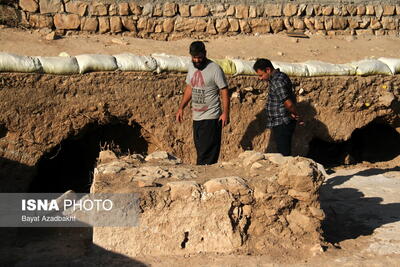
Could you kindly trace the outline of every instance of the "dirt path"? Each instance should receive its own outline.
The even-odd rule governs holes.
[[[265,57],[272,60],[288,62],[303,62],[309,60],[318,60],[335,63],[346,63],[356,60],[374,57],[400,57],[397,50],[400,46],[400,38],[387,36],[337,36],[333,37],[325,36],[312,36],[308,39],[300,39],[288,37],[284,34],[276,35],[248,36],[238,36],[206,40],[209,57],[220,58],[230,57],[249,58]],[[169,42],[139,39],[114,35],[74,35],[51,41],[45,40],[44,35],[36,31],[27,31],[10,28],[0,29],[0,51],[24,55],[39,56],[56,56],[63,51],[73,55],[88,53],[111,54],[130,52],[135,54],[148,55],[152,53],[165,53],[175,55],[188,55],[188,46],[194,40],[188,39]]]

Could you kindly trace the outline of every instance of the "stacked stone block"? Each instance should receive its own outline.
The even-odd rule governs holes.
[[[58,0],[20,0],[21,24],[35,28],[49,28],[61,31],[78,31],[105,33],[124,33],[143,38],[150,38],[163,40],[187,37],[207,37],[215,35],[258,34],[307,31],[312,34],[331,35],[344,34],[361,35],[365,34],[386,35],[398,35],[399,31],[400,5],[392,4],[375,5],[355,4],[320,4],[272,3],[253,5],[204,3],[198,4],[176,3],[171,2],[159,3],[116,2],[112,3]]]

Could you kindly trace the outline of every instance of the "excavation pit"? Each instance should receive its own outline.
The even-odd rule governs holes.
[[[37,176],[39,164],[41,171],[51,166],[51,162],[46,160],[57,152],[61,143],[74,136],[79,138],[89,124],[105,125],[117,122],[131,126],[136,123],[141,126],[140,135],[147,141],[147,148],[140,148],[135,153],[151,153],[157,150],[167,151],[182,159],[183,163],[195,163],[195,153],[192,135],[192,122],[189,109],[185,113],[185,118],[182,124],[175,123],[175,115],[177,106],[182,97],[185,74],[171,73],[158,74],[134,72],[94,72],[81,75],[59,75],[16,73],[0,73],[0,97],[3,101],[0,106],[0,174],[4,192],[28,192],[31,181]],[[370,76],[291,77],[298,100],[299,113],[304,117],[305,127],[297,127],[294,135],[292,151],[294,155],[307,156],[313,147],[312,140],[320,139],[325,142],[342,142],[350,139],[355,131],[378,119],[380,123],[385,124],[398,131],[400,126],[399,112],[400,75],[386,76]],[[270,131],[265,128],[265,119],[264,108],[267,91],[266,85],[253,76],[228,76],[229,89],[231,94],[231,114],[230,123],[223,131],[220,161],[230,160],[248,148],[263,152],[270,144]],[[95,153],[89,151],[101,149],[99,142],[97,147],[81,153],[93,153],[86,165],[86,172],[90,172],[94,165]],[[85,181],[84,188],[76,190],[87,191],[88,179],[86,175],[80,181]],[[73,184],[59,188],[53,188],[57,191],[70,190]],[[34,191],[45,191],[51,188],[34,189]],[[322,162],[321,157],[317,156],[313,159]]]
[[[147,154],[148,143],[142,134],[142,129],[139,124],[135,123],[129,124],[115,119],[114,121],[104,125],[93,123],[87,125],[76,135],[68,138],[55,147],[49,152],[42,156],[37,165],[37,174],[34,178],[30,186],[30,192],[65,192],[72,189],[76,192],[88,192],[93,178],[93,170],[101,148],[112,148],[120,154],[138,153],[143,154]]]
[[[311,158],[327,167],[333,167],[348,164],[352,164],[364,162],[368,162],[373,163],[378,162],[389,161],[400,155],[400,134],[392,127],[386,124],[377,122],[372,122],[367,125],[359,129],[354,130],[349,140],[342,142],[328,142],[315,137],[310,143],[310,148],[307,157]]]

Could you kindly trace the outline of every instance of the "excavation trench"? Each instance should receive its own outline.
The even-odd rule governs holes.
[[[93,171],[101,149],[111,149],[120,155],[132,153],[146,154],[148,149],[148,144],[146,140],[142,135],[142,129],[140,125],[135,123],[131,126],[121,121],[117,121],[104,125],[90,124],[85,127],[76,135],[68,138],[55,147],[49,152],[42,156],[37,165],[37,173],[30,186],[30,192],[65,192],[72,189],[76,192],[88,192],[93,178]]]
[[[78,135],[67,138],[49,152],[42,156],[37,165],[37,172],[30,187],[29,192],[64,192],[71,189],[77,192],[88,192],[93,178],[93,172],[99,153],[101,149],[111,149],[120,155],[132,153],[147,154],[148,150],[148,142],[142,135],[142,128],[137,124],[130,126],[121,122],[116,122],[105,125],[91,124],[82,129]],[[390,126],[382,123],[372,122],[366,126],[353,132],[349,140],[342,142],[327,142],[317,138],[312,139],[309,145],[310,149],[307,156],[327,167],[334,167],[346,164],[353,164],[365,161],[372,162],[389,161],[400,154],[400,134]]]
[[[156,74],[148,73],[119,73],[95,72],[82,75],[56,75],[13,73],[0,73],[1,90],[0,97],[3,101],[0,106],[0,163],[3,167],[0,182],[4,184],[3,191],[8,192],[62,191],[72,189],[87,191],[96,158],[101,145],[114,142],[124,152],[150,153],[157,150],[164,150],[182,159],[184,163],[195,163],[196,157],[192,134],[192,122],[189,109],[185,110],[184,122],[177,124],[174,117],[185,83],[185,74],[169,73]],[[395,156],[397,138],[393,129],[400,127],[399,112],[399,101],[400,75],[389,76],[347,77],[292,77],[295,92],[298,99],[299,111],[306,123],[304,127],[298,127],[295,132],[292,151],[294,155],[308,156],[324,164],[340,165],[345,163],[346,149],[356,163],[363,160],[372,161],[386,160]],[[228,80],[231,97],[231,109],[230,124],[224,128],[220,157],[220,161],[226,161],[235,157],[245,149],[263,151],[270,145],[270,132],[265,126],[265,111],[266,85],[253,76],[229,76]],[[141,133],[133,128],[124,129],[120,124],[128,125],[132,122],[139,124]],[[24,172],[18,175],[7,170],[15,170],[15,165],[20,165]],[[373,121],[388,127],[366,126]],[[108,118],[119,118],[122,120],[109,124]],[[369,141],[367,137],[373,134],[378,136]],[[128,137],[117,136],[119,132],[124,132]],[[120,130],[109,130],[112,124]],[[34,183],[28,188],[33,176]],[[152,140],[146,144],[144,140]]]
[[[400,135],[392,126],[379,122],[375,121],[359,129],[354,130],[349,140],[342,142],[328,142],[315,137],[310,143],[310,149],[307,156],[327,167],[334,167],[346,164],[352,164],[364,162],[364,161],[372,163],[392,160],[393,159],[400,155]]]

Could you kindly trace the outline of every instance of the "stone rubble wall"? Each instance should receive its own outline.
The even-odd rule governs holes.
[[[288,249],[295,249],[303,251],[302,256],[321,251],[323,242],[321,226],[324,215],[319,202],[319,189],[324,180],[323,169],[311,160],[299,157],[284,157],[279,154],[268,154],[252,151],[246,151],[233,160],[218,165],[206,166],[194,166],[177,164],[176,158],[171,160],[166,152],[158,151],[146,156],[146,161],[139,155],[130,155],[118,158],[110,151],[101,151],[90,193],[137,193],[139,200],[139,225],[135,227],[93,227],[93,243],[112,252],[129,256],[152,255],[186,255],[202,253],[271,254],[271,250]]]
[[[186,37],[203,38],[214,36],[228,36],[240,34],[261,34],[305,31],[310,34],[333,35],[399,35],[400,4],[388,2],[347,4],[343,3],[274,3],[269,2],[265,4],[257,2],[253,4],[193,3],[149,2],[145,3],[120,1],[111,3],[82,1],[54,0],[20,0],[18,5],[20,13],[20,25],[33,28],[51,28],[62,34],[69,32],[73,33],[82,32],[124,34],[141,38],[148,38],[160,40],[174,40]]]

